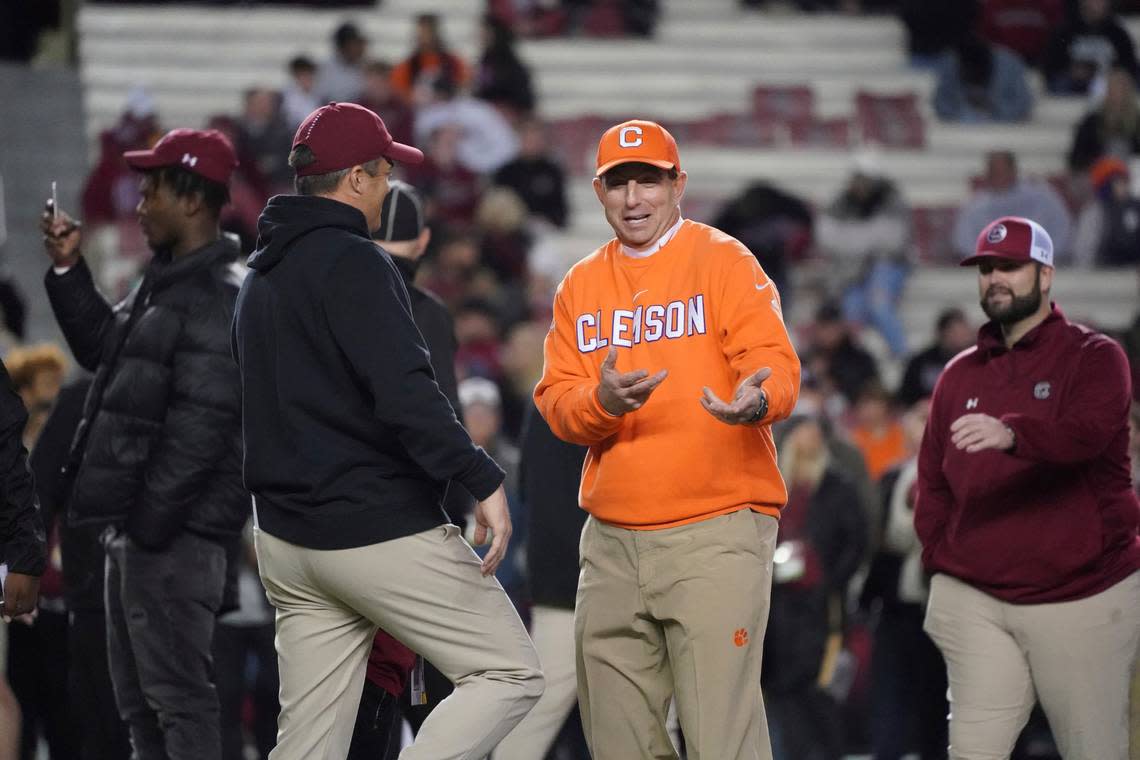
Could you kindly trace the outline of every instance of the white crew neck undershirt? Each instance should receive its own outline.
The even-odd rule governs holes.
[[[621,249],[624,254],[632,258],[648,258],[657,252],[671,241],[685,220],[683,216],[680,216],[677,222],[671,227],[653,244],[649,248],[640,251],[632,248],[624,244],[621,245]]]

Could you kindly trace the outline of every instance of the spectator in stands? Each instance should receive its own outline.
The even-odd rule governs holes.
[[[902,356],[906,349],[906,334],[896,309],[909,272],[912,241],[911,213],[895,183],[885,175],[876,154],[865,152],[857,155],[848,180],[839,195],[818,219],[816,230],[818,245],[828,257],[829,275],[833,288],[840,293],[845,319],[858,324],[870,324],[881,334],[894,356]]]
[[[983,185],[960,209],[954,226],[953,241],[956,253],[962,257],[973,251],[978,234],[993,219],[1003,215],[1020,216],[1037,220],[1049,233],[1056,245],[1059,259],[1067,258],[1070,247],[1071,217],[1063,200],[1053,188],[1042,182],[1024,180],[1019,177],[1017,161],[1012,151],[996,150],[988,153],[986,159],[986,170]]]
[[[316,92],[317,66],[309,57],[303,55],[294,57],[288,64],[290,79],[289,83],[282,92],[282,112],[289,128],[294,129],[313,111],[321,105]]]
[[[365,66],[363,90],[357,102],[380,116],[388,126],[390,133],[397,142],[410,143],[413,138],[414,112],[410,104],[393,90],[391,79],[393,67],[387,61],[371,60]]]
[[[884,474],[879,488],[882,495],[882,519],[876,528],[880,550],[875,554],[861,596],[861,607],[877,616],[871,660],[871,721],[872,755],[878,760],[900,760],[911,751],[923,760],[946,758],[947,734],[946,672],[942,657],[922,628],[929,588],[921,566],[921,548],[913,525],[918,450],[929,409],[928,398],[917,401],[902,417],[909,458]]]
[[[500,390],[495,382],[484,377],[472,376],[459,382],[458,392],[464,423],[473,441],[480,446],[502,466],[506,474],[503,485],[507,492],[513,531],[512,538],[516,539],[496,571],[496,577],[517,606],[521,605],[525,579],[525,546],[527,531],[526,515],[519,498],[519,450],[504,436]],[[477,554],[485,554],[487,547],[476,547]]]
[[[937,318],[935,342],[908,360],[895,400],[903,409],[911,409],[918,400],[931,397],[938,378],[946,363],[959,353],[974,344],[975,338],[974,329],[961,308],[953,307],[941,312]]]
[[[476,279],[481,275],[478,241],[475,236],[460,228],[444,234],[434,254],[425,261],[423,274],[418,278],[426,289],[437,295],[453,313],[464,302]]]
[[[414,49],[410,56],[396,66],[392,73],[392,83],[397,93],[415,105],[431,101],[436,83],[441,81],[452,93],[466,86],[472,77],[469,67],[461,58],[450,51],[442,35],[439,15],[425,12],[416,18]]]
[[[1131,192],[1128,165],[1116,157],[1104,157],[1094,164],[1089,173],[1094,195],[1081,211],[1077,221],[1073,249],[1074,262],[1081,267],[1115,267],[1136,266],[1140,261],[1140,201]]]
[[[518,155],[520,139],[505,117],[493,106],[456,89],[453,83],[446,78],[440,78],[433,84],[433,97],[418,108],[415,121],[415,133],[417,141],[426,142],[429,136],[442,127],[452,127],[458,130],[458,141],[456,147],[456,159],[460,165],[478,174],[491,174]]]
[[[813,240],[813,212],[806,202],[765,181],[752,184],[725,205],[714,219],[713,225],[742,242],[753,254],[778,288],[785,313],[790,312],[794,291],[788,280],[789,265],[805,256]]]
[[[1076,127],[1068,159],[1070,169],[1076,172],[1087,171],[1101,156],[1110,155],[1126,160],[1140,153],[1140,107],[1138,107],[1135,80],[1124,68],[1115,68],[1109,74],[1106,81],[1105,96],[1101,104],[1086,115]]]
[[[980,36],[993,45],[1007,48],[1018,54],[1024,62],[1032,66],[1040,65],[1053,30],[1060,26],[1066,17],[1063,0],[981,0],[979,31]]]
[[[493,179],[494,184],[507,187],[515,191],[526,203],[531,213],[544,218],[556,227],[565,228],[567,221],[568,210],[565,189],[565,173],[562,167],[549,153],[544,125],[536,119],[531,118],[523,121],[518,127],[519,139],[519,154],[496,172]]]
[[[480,259],[496,276],[500,283],[517,291],[521,289],[528,273],[528,256],[532,238],[526,228],[527,208],[517,193],[507,188],[493,188],[482,195],[476,215],[477,226],[482,233],[480,244]],[[514,321],[514,315],[504,315],[508,323]],[[524,310],[518,317],[526,317]],[[524,306],[519,297],[518,306]]]
[[[28,413],[28,420],[24,429],[25,446],[31,452],[59,394],[68,367],[67,360],[59,346],[53,343],[46,343],[37,345],[15,348],[6,355],[5,360],[15,389],[20,396]]]
[[[1111,0],[1079,0],[1079,14],[1070,23],[1055,32],[1045,53],[1044,72],[1049,91],[1059,95],[1086,94],[1093,89],[1098,77],[1107,73],[1112,66],[1122,67],[1134,77],[1139,73],[1134,44],[1128,32],[1112,12]]]
[[[485,14],[481,28],[482,52],[475,69],[473,87],[475,96],[487,101],[516,116],[529,115],[534,108],[535,99],[529,70],[519,57],[514,47],[514,34],[510,26],[493,14]]]
[[[88,176],[82,194],[81,207],[84,219],[89,228],[126,219],[133,219],[134,211],[139,199],[136,177],[121,156],[126,151],[150,147],[161,135],[155,102],[146,90],[136,87],[129,93],[124,111],[117,124],[100,135],[100,156],[95,167]]]
[[[470,297],[455,309],[455,323],[458,346],[456,354],[457,373],[462,377],[476,376],[497,381],[502,378],[502,329],[498,307],[485,298]]]
[[[471,226],[482,188],[479,175],[459,162],[458,153],[461,137],[459,127],[448,124],[435,129],[427,138],[428,149],[424,161],[416,166],[404,167],[405,177],[410,183],[422,190],[428,202],[428,220],[461,227]],[[442,297],[447,298],[443,292],[435,291]]]
[[[772,603],[764,644],[765,660],[761,678],[776,760],[835,759],[841,755],[843,729],[836,694],[828,692],[835,682],[838,653],[842,647],[844,628],[844,602],[848,584],[860,564],[866,544],[867,528],[864,515],[854,502],[853,486],[831,463],[824,426],[812,418],[794,418],[789,421],[780,448],[779,465],[788,487],[788,503],[781,517],[779,541],[774,556]]]
[[[908,47],[913,65],[935,67],[943,53],[951,49],[975,27],[978,9],[976,0],[899,0],[898,13],[907,29]]]
[[[829,302],[821,305],[816,311],[809,350],[804,364],[818,381],[825,396],[832,392],[838,392],[851,405],[867,382],[879,378],[876,360],[857,343],[837,304]]]
[[[898,464],[907,454],[904,430],[894,414],[890,395],[878,379],[872,379],[860,391],[853,408],[853,423],[849,431],[850,438],[862,454],[871,479],[877,482],[885,472]]]
[[[293,173],[286,162],[294,131],[287,123],[281,109],[281,100],[277,92],[264,88],[252,88],[245,93],[243,113],[237,125],[236,147],[240,164],[244,173],[248,178],[253,170],[266,183],[262,189],[266,198],[290,190]]]
[[[1033,97],[1026,79],[1027,73],[1024,65],[1017,55],[1007,49],[991,45],[975,35],[968,35],[943,56],[936,70],[937,80],[933,98],[933,109],[943,121],[970,123],[1026,121],[1029,117],[1033,106]]]
[[[321,65],[317,74],[315,90],[319,104],[334,101],[352,101],[358,98],[363,89],[363,65],[368,45],[368,40],[354,23],[345,22],[336,29],[333,36],[334,54]]]

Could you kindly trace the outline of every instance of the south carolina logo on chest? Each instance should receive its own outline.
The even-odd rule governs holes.
[[[705,301],[702,293],[684,300],[675,300],[665,304],[640,305],[632,309],[599,310],[579,314],[575,320],[577,345],[580,353],[589,353],[612,345],[616,347],[630,347],[645,342],[680,339],[707,333]]]

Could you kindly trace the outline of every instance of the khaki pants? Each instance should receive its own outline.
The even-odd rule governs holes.
[[[539,662],[526,631],[497,580],[480,575],[480,561],[452,524],[411,536],[353,549],[321,551],[294,546],[259,530],[255,535],[261,577],[276,611],[276,643],[281,677],[277,745],[271,754],[272,760],[342,760],[349,748],[365,676],[365,663],[378,625],[430,661],[457,686],[424,722],[416,742],[400,754],[401,760],[476,760],[485,757],[538,700],[544,686]]]
[[[942,652],[948,668],[950,707],[950,760],[1003,760],[1008,757],[1036,701],[1040,700],[1064,760],[1127,760],[1129,753],[1129,692],[1140,646],[1140,571],[1099,594],[1080,600],[1053,604],[1019,605],[1002,602],[948,575],[936,575],[932,581],[925,628]]]
[[[579,703],[587,740],[595,760],[676,759],[666,728],[667,711],[674,696],[689,760],[768,760],[772,758],[760,686],[762,647],[769,609],[772,564],[778,521],[746,509],[697,523],[659,531],[632,531],[588,519],[580,543],[581,570],[575,615]]]
[[[574,611],[537,605],[532,610],[531,635],[540,660],[545,678],[545,691],[533,709],[500,744],[494,754],[494,760],[543,760],[556,738],[561,728],[577,701],[577,693],[574,648]]]

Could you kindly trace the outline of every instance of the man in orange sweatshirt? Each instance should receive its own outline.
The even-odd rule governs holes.
[[[610,128],[600,140],[594,188],[617,237],[574,266],[559,287],[545,347],[545,372],[534,393],[537,406],[557,437],[589,447],[578,498],[589,516],[579,544],[581,569],[575,615],[579,701],[588,743],[595,760],[625,760],[632,757],[676,758],[664,725],[670,698],[675,698],[689,757],[768,760],[771,753],[760,688],[762,645],[768,614],[777,518],[787,496],[777,465],[770,424],[788,416],[798,397],[800,365],[785,328],[777,289],[745,246],[719,230],[681,218],[679,205],[686,183],[673,137],[655,122],[629,121]]]

